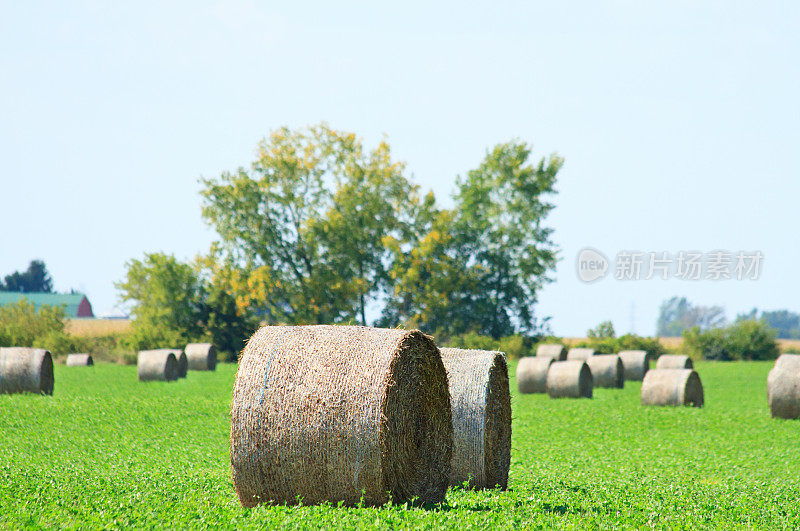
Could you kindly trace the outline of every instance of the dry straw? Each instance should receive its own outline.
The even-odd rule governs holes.
[[[552,398],[592,398],[593,388],[593,379],[591,371],[585,361],[577,360],[568,360],[570,361],[555,362],[551,365],[547,375],[547,394]]]
[[[511,427],[511,409],[508,370],[504,353],[490,351],[443,348],[440,353],[448,376],[453,424],[453,449],[450,485],[460,485],[467,481],[472,488],[506,488],[510,463]]]
[[[188,370],[201,371],[214,371],[217,363],[217,353],[213,344],[209,343],[191,343],[186,346],[184,351],[187,357],[188,365]]]
[[[777,359],[767,378],[768,401],[772,417],[790,419],[800,418],[800,355],[794,354],[783,354]]]
[[[551,365],[554,363],[554,358],[548,357],[537,357],[525,357],[521,358],[517,366],[516,375],[518,390],[521,394],[534,393],[546,393],[547,374]]]
[[[574,361],[581,360],[585,360],[595,355],[596,353],[594,349],[588,348],[571,348],[568,353],[566,359]]]
[[[592,374],[594,387],[615,388],[623,388],[624,384],[624,371],[621,359],[618,355],[614,354],[608,355],[597,355],[589,357],[586,362],[590,369]]]
[[[547,357],[552,358],[556,361],[562,361],[566,360],[567,353],[563,345],[557,344],[541,344],[537,347],[536,356],[539,357]]]
[[[693,369],[693,363],[690,357],[685,355],[666,355],[666,354],[659,357],[656,364],[656,369],[666,369],[670,368],[675,369]]]
[[[619,352],[619,356],[623,364],[624,372],[624,378],[627,380],[638,381],[642,381],[645,375],[650,368],[650,363],[652,358],[650,354],[643,350],[629,350]]]
[[[451,469],[453,430],[447,376],[438,350],[430,338],[418,331],[348,326],[263,326],[249,341],[242,354],[233,392],[231,432],[231,459],[234,485],[242,505],[249,508],[260,503],[316,504],[323,502],[375,505],[393,502],[439,503],[444,500]]]
[[[172,349],[158,349],[152,350],[140,351],[138,355],[138,377],[140,381],[175,381],[178,377],[177,359]]]
[[[49,351],[43,349],[19,347],[0,348],[0,394],[28,393],[52,395],[54,388],[54,374],[52,357]]]
[[[704,402],[703,387],[698,375],[693,369],[655,369],[647,372],[642,383],[641,394],[642,405],[672,406],[687,406],[702,407]]]
[[[70,367],[81,366],[93,366],[94,364],[92,356],[90,354],[82,353],[77,354],[68,354],[66,361],[66,366]]]

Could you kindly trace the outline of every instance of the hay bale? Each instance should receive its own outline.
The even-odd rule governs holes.
[[[555,362],[555,358],[543,356],[541,357],[537,355],[536,357],[525,357],[521,358],[517,366],[516,375],[518,390],[521,394],[534,393],[546,393],[546,388],[547,374],[551,365]]]
[[[645,375],[650,368],[650,364],[652,357],[649,353],[643,350],[628,350],[619,352],[618,354],[623,364],[624,372],[624,379],[634,381],[642,381]]]
[[[593,387],[616,388],[623,388],[624,384],[624,370],[622,362],[619,356],[615,354],[597,355],[589,357],[586,362],[592,374],[593,382]]]
[[[138,361],[137,365],[138,373],[138,377],[140,381],[173,381],[178,379],[178,367],[177,359],[172,349],[158,349],[153,350],[140,351],[138,354]]]
[[[551,365],[547,375],[546,386],[548,395],[552,398],[560,398],[564,397],[569,398],[592,398],[593,388],[593,379],[591,371],[585,361],[579,360],[567,360],[569,361],[555,362]]]
[[[439,350],[448,377],[453,425],[453,447],[450,485],[456,486],[468,481],[471,488],[492,488],[498,486],[505,491],[507,485],[510,462],[511,428],[511,407],[507,364],[504,353],[490,351],[443,348]]]
[[[189,343],[184,350],[187,357],[188,365],[188,370],[207,371],[214,371],[217,363],[217,353],[213,344],[209,343]]]
[[[776,361],[774,367],[770,372],[767,380],[768,402],[772,417],[776,418],[791,419],[800,418],[800,355],[792,354],[782,354]]]
[[[689,356],[683,355],[668,355],[666,354],[659,357],[656,363],[656,369],[693,369],[693,362]]]
[[[539,357],[547,357],[552,358],[556,361],[562,361],[566,360],[567,355],[566,350],[564,346],[559,344],[541,344],[537,347],[536,356]]]
[[[242,506],[250,507],[267,502],[316,504],[327,501],[335,503],[377,505],[392,502],[438,503],[444,500],[451,469],[453,427],[447,377],[439,351],[431,339],[418,331],[348,326],[266,326],[257,331],[247,344],[241,356],[233,393],[231,432],[231,460],[234,484]]]
[[[54,374],[52,357],[49,351],[43,349],[20,347],[5,347],[0,349],[0,394],[30,393],[52,395],[54,390]]]
[[[588,348],[571,348],[568,352],[566,359],[574,361],[581,360],[585,360],[595,355],[596,353],[594,349]]]
[[[702,383],[697,373],[691,369],[655,369],[647,372],[642,383],[641,394],[641,405],[676,406],[686,406],[703,407],[704,397]]]
[[[77,354],[68,354],[66,361],[66,366],[70,367],[81,366],[93,366],[94,364],[92,356],[90,354],[82,353]]]
[[[167,349],[175,355],[177,364],[177,371],[176,369],[177,378],[186,378],[188,371],[188,360],[187,356],[183,350],[177,349]]]

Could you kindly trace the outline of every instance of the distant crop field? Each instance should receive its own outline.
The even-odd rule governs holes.
[[[190,372],[188,379],[172,383],[138,383],[135,367],[100,364],[92,368],[57,367],[54,396],[0,396],[0,433],[4,434],[0,462],[0,527],[177,528],[195,527],[288,528],[350,527],[361,528],[645,528],[799,528],[800,520],[800,422],[770,419],[767,407],[765,382],[771,363],[702,363],[697,364],[706,392],[706,408],[645,408],[639,405],[640,383],[627,382],[623,390],[596,389],[594,400],[553,400],[541,395],[517,395],[513,377],[513,444],[509,490],[479,492],[451,489],[444,505],[432,508],[339,508],[332,506],[241,508],[232,485],[228,440],[230,406],[236,365],[223,364],[213,373]]]
[[[128,319],[68,319],[66,323],[65,331],[72,335],[82,337],[93,337],[123,333],[129,331],[131,326],[132,320]]]

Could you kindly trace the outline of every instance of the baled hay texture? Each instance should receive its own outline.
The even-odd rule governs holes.
[[[54,388],[54,374],[52,357],[49,351],[43,349],[19,347],[0,348],[0,394],[28,393],[52,395]]]
[[[217,353],[213,344],[209,343],[192,343],[187,345],[184,351],[187,357],[188,365],[188,370],[207,371],[214,371],[217,363]]]
[[[571,348],[568,353],[566,359],[575,361],[580,360],[585,360],[595,355],[595,350],[590,348]]]
[[[795,419],[800,418],[800,355],[792,354],[782,354],[777,360],[767,379],[768,401],[772,417],[787,419]]]
[[[260,503],[315,504],[327,501],[335,503],[377,505],[392,502],[438,503],[444,500],[451,469],[453,430],[447,377],[439,351],[429,337],[417,331],[349,326],[265,326],[250,339],[241,356],[233,393],[231,432],[231,461],[235,488],[242,505],[249,508]]]
[[[138,355],[138,377],[140,381],[172,381],[177,380],[177,359],[173,351],[169,349],[159,349],[155,350],[140,351]]]
[[[693,369],[693,363],[689,356],[683,355],[666,355],[666,354],[659,357],[656,363],[656,369]]]
[[[649,353],[643,350],[630,350],[618,352],[623,365],[624,371],[624,376],[626,380],[637,381],[642,381],[645,375],[650,368],[651,357]]]
[[[66,366],[70,367],[79,366],[93,366],[94,364],[92,356],[89,354],[82,353],[80,354],[69,354],[66,361]]]
[[[444,348],[439,350],[448,377],[453,425],[453,448],[450,486],[462,485],[467,479],[471,488],[506,488],[510,463],[511,425],[511,409],[508,370],[505,356],[501,352]]]
[[[593,379],[591,371],[585,361],[579,360],[568,360],[570,361],[555,362],[551,365],[547,375],[547,394],[552,398],[592,398],[593,390]]]
[[[686,406],[703,407],[704,397],[702,383],[697,373],[690,369],[655,369],[647,372],[642,383],[641,394],[642,405],[672,406]]]
[[[559,344],[541,344],[537,347],[536,356],[539,357],[547,357],[552,358],[556,361],[562,361],[566,360],[567,355],[566,350],[564,346]]]
[[[552,357],[536,357],[525,357],[521,358],[517,366],[516,375],[518,390],[521,394],[536,393],[546,393],[547,372],[554,361]]]
[[[590,369],[592,374],[594,387],[615,388],[623,388],[624,384],[624,370],[621,360],[618,355],[614,354],[608,355],[597,355],[589,357],[586,362]]]

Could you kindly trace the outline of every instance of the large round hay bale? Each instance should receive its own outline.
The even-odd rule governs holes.
[[[585,361],[579,360],[567,360],[569,361],[555,362],[551,365],[547,375],[546,387],[548,396],[552,398],[592,398],[593,390],[593,379],[591,371]]]
[[[656,363],[656,369],[693,369],[693,362],[689,356],[685,355],[670,355],[666,354],[659,357]]]
[[[570,348],[565,359],[574,361],[579,360],[585,360],[592,356],[596,355],[595,350],[590,348],[576,348]]]
[[[641,394],[642,405],[674,406],[686,406],[703,407],[704,397],[702,383],[697,373],[690,369],[655,369],[647,372],[642,383]]]
[[[541,344],[537,347],[536,356],[539,357],[547,357],[555,359],[557,361],[562,361],[566,360],[567,353],[565,347],[559,344]]]
[[[137,365],[138,373],[138,377],[140,381],[172,381],[177,380],[178,374],[177,359],[172,349],[157,349],[153,350],[140,351],[138,354],[138,361]]]
[[[518,390],[521,394],[532,393],[546,393],[547,374],[550,367],[556,360],[551,357],[529,357],[522,357],[517,366],[516,375]]]
[[[438,350],[430,338],[418,331],[348,326],[263,326],[248,342],[240,358],[232,402],[231,457],[234,484],[242,506],[251,507],[261,503],[315,504],[327,501],[335,503],[377,505],[392,502],[437,503],[443,501],[450,477],[453,439],[452,413],[446,373]]]
[[[177,349],[168,349],[175,355],[177,364],[177,378],[186,378],[188,371],[188,360],[187,356],[183,350]]]
[[[217,363],[217,353],[213,344],[209,343],[191,343],[186,346],[184,351],[187,357],[188,365],[188,370],[207,371],[214,371]]]
[[[787,419],[795,419],[800,418],[800,355],[792,354],[782,354],[777,360],[767,379],[768,401],[772,417]]]
[[[510,463],[511,427],[511,409],[508,370],[504,354],[492,351],[441,348],[440,352],[448,377],[453,425],[453,447],[450,485],[456,486],[468,481],[471,488],[506,488]]]
[[[616,388],[623,388],[624,384],[624,371],[621,359],[617,354],[610,354],[608,355],[597,355],[589,357],[586,361],[592,374],[593,382],[593,387]]]
[[[626,380],[637,381],[642,381],[645,375],[650,370],[651,355],[647,352],[643,350],[628,350],[619,352],[618,354],[623,364],[624,372],[624,376]]]
[[[68,354],[66,361],[66,366],[70,367],[81,366],[93,366],[94,364],[92,356],[90,354],[82,353],[78,353],[76,354]]]
[[[0,349],[0,394],[30,393],[52,395],[54,390],[54,373],[52,357],[49,351],[42,349],[22,347],[5,347]]]

